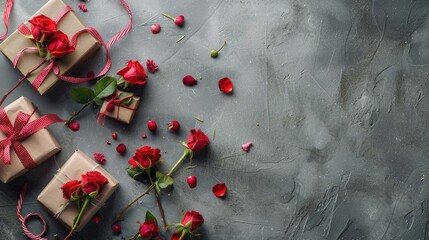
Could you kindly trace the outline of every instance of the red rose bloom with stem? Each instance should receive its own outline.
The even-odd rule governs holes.
[[[156,237],[160,232],[160,230],[157,224],[156,220],[151,219],[146,221],[140,226],[139,232],[141,237],[144,238],[148,239]]]
[[[160,151],[158,148],[152,148],[149,146],[143,146],[143,147],[136,149],[134,156],[127,162],[130,164],[134,167],[138,167],[143,170],[154,167],[158,162],[161,156]]]
[[[70,45],[70,41],[67,35],[60,31],[57,31],[55,35],[51,38],[47,45],[47,50],[48,54],[47,58],[49,59],[54,58],[59,58],[67,54],[71,53],[75,51],[74,47]]]
[[[118,85],[121,84],[125,84],[125,88],[129,85],[142,85],[146,84],[146,81],[147,75],[143,67],[139,62],[140,61],[134,61],[130,60],[127,65],[127,66],[117,72],[117,74],[121,76],[121,77],[118,81]]]
[[[199,212],[191,210],[193,211],[187,211],[183,217],[180,224],[175,224],[179,226],[176,231],[177,232],[174,232],[171,238],[171,240],[182,240],[188,233],[192,235],[195,230],[196,230],[203,225],[204,221],[204,218]]]
[[[31,25],[31,32],[33,37],[37,42],[44,43],[49,41],[51,37],[53,37],[57,31],[57,25],[55,21],[44,15],[38,15],[29,20],[29,21]]]

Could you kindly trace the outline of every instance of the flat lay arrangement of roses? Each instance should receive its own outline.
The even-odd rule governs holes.
[[[139,108],[140,100],[139,91],[152,81],[147,73],[154,74],[162,68],[153,59],[130,59],[126,62],[112,63],[108,50],[116,41],[127,34],[132,25],[132,12],[124,0],[120,0],[130,17],[130,24],[115,36],[106,44],[95,29],[83,26],[70,36],[57,27],[63,16],[69,14],[76,18],[75,13],[60,0],[50,0],[40,11],[58,12],[58,16],[48,16],[40,13],[29,19],[27,25],[23,24],[19,28],[19,37],[27,46],[17,44],[15,57],[11,60],[16,68],[19,59],[32,53],[38,53],[32,56],[38,64],[25,72],[20,68],[24,75],[13,88],[4,93],[0,103],[0,108],[6,99],[27,77],[36,91],[51,77],[57,80],[62,80],[77,84],[95,79],[94,84],[90,87],[76,85],[71,87],[70,92],[71,99],[82,106],[63,119],[55,115],[55,121],[47,123],[41,127],[33,129],[31,133],[39,131],[45,126],[57,122],[62,122],[73,132],[80,131],[80,119],[92,117],[80,115],[90,106],[99,108],[97,116],[92,116],[100,127],[107,121],[119,121],[130,124]],[[156,199],[158,212],[147,212],[133,233],[121,233],[129,239],[150,239],[159,240],[168,235],[170,240],[182,240],[200,236],[198,230],[204,226],[205,221],[201,212],[205,209],[190,209],[184,212],[181,218],[172,223],[168,223],[165,216],[169,213],[164,211],[160,200],[167,192],[172,190],[175,182],[174,174],[185,161],[189,159],[189,168],[195,168],[194,160],[198,162],[196,153],[210,147],[210,142],[215,139],[215,129],[210,141],[208,134],[200,129],[181,129],[189,134],[187,138],[177,144],[177,148],[183,148],[183,153],[166,173],[158,170],[158,166],[171,159],[163,159],[162,152],[159,148],[150,144],[140,146],[135,149],[127,149],[127,142],[116,144],[117,157],[121,158],[126,151],[134,152],[123,172],[129,175],[131,179],[149,184],[138,193],[130,201],[117,212],[111,222],[112,234],[119,234],[122,230],[121,223],[126,220],[127,213],[134,207],[145,207],[144,204],[134,204],[151,193]],[[102,217],[97,211],[115,190],[118,184],[117,180],[102,168],[107,159],[114,158],[100,153],[93,153],[93,159],[78,150],[61,168],[38,197],[38,201],[53,215],[60,220],[70,229],[69,234],[63,239],[72,239],[81,228],[91,219],[96,222],[100,222]],[[83,78],[67,76],[61,72],[62,60],[70,54],[84,55],[85,51],[94,51],[101,46],[106,50],[106,64],[99,74],[89,73]],[[0,140],[5,134],[5,145],[0,141],[0,153],[8,155],[10,151],[21,152],[26,145],[14,145],[20,141],[6,126],[13,125],[0,119]],[[31,239],[40,239],[43,234],[35,235],[25,226],[26,220],[20,213],[27,186],[25,186],[18,201],[17,213],[27,237]],[[166,13],[161,14],[167,19],[165,23],[186,32],[185,28],[187,19],[184,15],[172,16]],[[220,76],[215,91],[221,91],[226,97],[233,93],[233,81],[228,77]],[[211,191],[217,198],[224,198],[227,193],[227,184],[218,183],[205,191]],[[19,116],[13,116],[12,112],[21,111],[24,115],[26,109],[15,110],[16,106],[12,103],[3,110],[12,122],[20,122]],[[199,81],[190,74],[176,79],[183,82],[183,87],[194,87]],[[89,32],[94,40],[94,44],[89,46],[80,45],[79,38],[81,32]],[[22,162],[35,161],[23,166],[27,169],[38,166],[39,162],[31,158],[33,152],[27,149],[30,156],[24,156],[18,160]],[[167,124],[167,129],[172,132],[178,132],[181,128],[180,122],[173,119]],[[225,40],[218,48],[207,52],[213,58],[221,57],[220,51],[228,45]],[[190,189],[194,189],[198,182],[197,176],[191,175],[185,180]],[[162,25],[155,23],[148,27],[148,33],[159,34],[162,30]],[[148,120],[146,129],[156,133],[158,126],[154,120]],[[83,12],[90,11],[84,3],[78,3],[78,8]],[[10,13],[14,1],[8,0],[5,12]],[[6,39],[4,44],[0,44],[0,49],[5,55],[6,44],[12,44]],[[247,142],[242,147],[243,151],[248,151],[253,142]],[[116,76],[106,76],[111,67],[115,70]],[[112,140],[118,139],[118,133],[112,133]],[[23,124],[22,130],[28,128],[28,121]],[[141,134],[142,139],[148,138],[146,134]],[[181,41],[187,35],[183,36],[175,42]],[[193,116],[197,121],[204,122],[197,117]],[[105,144],[112,145],[110,141],[106,140]],[[0,161],[6,157],[0,154]],[[16,159],[12,159],[11,164],[15,164]],[[85,50],[77,50],[86,46]],[[46,224],[42,217],[38,216]]]

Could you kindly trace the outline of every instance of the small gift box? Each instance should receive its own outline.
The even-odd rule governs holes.
[[[118,120],[128,124],[132,121],[138,108],[140,102],[140,98],[135,96],[131,93],[121,91],[117,91],[109,100],[104,101],[99,114],[99,119],[107,116]]]
[[[30,100],[25,97],[21,97],[0,111],[0,181],[6,183],[25,173],[31,168],[45,161],[61,150],[60,146],[54,136],[45,128],[39,129],[41,126],[37,123],[41,123],[47,126],[52,123],[63,121],[56,116],[46,115],[41,118]],[[11,164],[6,164],[9,160]],[[17,129],[16,126],[22,126]]]
[[[74,202],[64,199],[61,187],[67,182],[71,180],[80,179],[82,174],[85,174],[89,171],[97,171],[104,175],[108,179],[109,183],[105,186],[99,195],[91,202],[91,206],[84,211],[79,223],[78,231],[84,227],[114,192],[118,186],[119,182],[98,164],[81,151],[77,150],[57,172],[53,178],[39,195],[37,199],[43,206],[65,225],[71,230],[75,218],[78,214],[78,209]]]
[[[99,42],[89,33],[85,33],[78,37],[78,42],[75,51],[60,58],[55,60],[61,74],[66,74],[94,53],[100,46]],[[25,48],[30,47],[35,47],[35,44],[33,40],[26,37],[17,30],[0,44],[0,51],[9,59],[13,62],[18,53]],[[74,12],[69,12],[57,23],[57,29],[67,34],[70,39],[75,33],[84,28],[84,26],[75,14]],[[43,59],[36,53],[23,53],[20,57],[17,67],[24,75],[33,69],[41,63]],[[50,0],[38,11],[29,19],[42,14],[54,20],[60,12],[67,6],[62,0]],[[36,89],[42,96],[55,85],[59,80],[55,74],[51,71],[46,77],[42,84]],[[46,63],[33,72],[27,79],[32,83],[43,69],[48,66],[49,62]],[[24,24],[30,28],[30,25],[27,20]]]

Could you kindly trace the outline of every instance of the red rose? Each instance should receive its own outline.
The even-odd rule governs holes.
[[[52,37],[48,43],[47,48],[49,55],[53,58],[58,58],[75,51],[74,47],[70,45],[70,43],[69,39],[67,35],[60,31],[57,31],[55,35]]]
[[[98,195],[101,190],[100,185],[99,185],[95,182],[87,182],[82,185],[83,192],[88,195],[89,195],[94,192],[97,192],[96,196]]]
[[[99,172],[97,171],[90,171],[85,174],[82,175],[83,184],[83,188],[84,192],[88,194],[97,190],[101,191],[104,186],[105,185],[109,182],[107,178]]]
[[[205,147],[210,143],[210,141],[207,135],[205,135],[202,131],[198,129],[198,130],[193,129],[190,131],[191,133],[188,138],[187,144],[188,148],[192,150],[193,152],[197,152],[201,150]]]
[[[124,68],[117,72],[118,75],[121,75],[126,82],[131,85],[144,85],[146,82],[147,75],[143,67],[138,61],[134,61],[130,60],[125,68]]]
[[[160,151],[158,148],[152,148],[149,146],[143,146],[143,147],[136,149],[135,156],[127,162],[130,164],[134,167],[138,167],[138,163],[140,165],[145,169],[153,167],[157,164],[161,156]]]
[[[181,230],[180,232],[174,232],[170,240],[179,240],[182,235],[182,234]]]
[[[82,194],[82,182],[77,180],[73,180],[66,182],[61,188],[61,189],[63,192],[63,196],[64,198],[69,200],[73,197],[79,196],[79,198]]]
[[[45,42],[49,41],[50,38],[54,36],[57,30],[56,29],[56,22],[51,19],[50,18],[43,15],[41,15],[34,17],[29,21],[31,24],[31,29],[32,35],[36,41],[41,42]]]
[[[146,221],[140,226],[140,230],[139,231],[142,238],[147,238],[147,239],[156,237],[160,232],[160,230],[158,226],[156,221],[152,219]]]
[[[187,228],[188,228],[188,230],[192,232],[201,226],[202,226],[204,222],[204,218],[203,217],[199,212],[195,211],[187,211],[184,216],[181,222],[181,224]]]

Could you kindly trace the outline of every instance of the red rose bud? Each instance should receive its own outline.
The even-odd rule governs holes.
[[[100,223],[102,219],[101,215],[98,213],[96,214],[92,217],[92,221],[96,224]]]
[[[170,121],[167,125],[169,130],[173,132],[177,132],[178,131],[180,127],[180,123],[176,120],[174,120]]]
[[[146,63],[146,66],[149,72],[153,73],[157,71],[158,70],[158,66],[152,59],[148,59]]]
[[[218,83],[219,89],[221,91],[227,93],[231,93],[233,89],[233,85],[231,80],[229,78],[225,77],[225,78],[220,79]]]
[[[74,180],[73,180],[66,182],[61,188],[61,189],[63,192],[63,198],[70,200],[73,197],[79,196],[79,198],[82,194],[82,181]]]
[[[118,137],[117,133],[115,132],[113,133],[112,134],[112,138],[116,140]]]
[[[115,107],[115,105],[111,102],[110,101],[106,107],[106,110],[111,113],[114,111]]]
[[[113,233],[116,234],[120,234],[121,232],[121,225],[117,223],[115,224],[113,224],[111,228]]]
[[[73,122],[68,125],[69,129],[70,129],[75,132],[78,131],[79,131],[80,127],[80,124],[77,122]]]
[[[204,219],[202,215],[199,212],[195,211],[187,211],[184,216],[181,222],[182,225],[190,231],[192,232],[194,231],[198,228],[203,225],[204,221]]]
[[[148,128],[151,132],[155,132],[157,128],[157,125],[155,121],[153,120],[149,120],[147,124]]]
[[[29,22],[31,23],[31,30],[33,38],[37,41],[42,43],[46,42],[50,40],[50,38],[54,36],[57,30],[56,29],[56,22],[51,19],[50,18],[43,15],[33,17]]]
[[[192,189],[196,187],[197,185],[197,180],[196,176],[190,176],[187,178],[187,182],[190,188]]]
[[[158,24],[155,24],[151,25],[150,29],[153,34],[158,34],[161,30],[161,26]]]
[[[215,196],[220,198],[224,197],[227,191],[227,187],[226,187],[225,183],[220,183],[215,185],[214,185],[212,189],[213,192]]]
[[[160,150],[157,148],[152,148],[149,146],[143,146],[143,147],[136,149],[136,151],[133,157],[127,162],[130,164],[134,167],[139,167],[139,165],[143,167],[145,169],[150,168],[156,165],[161,157]]]
[[[124,154],[126,151],[126,145],[121,143],[122,144],[118,144],[116,148],[116,151],[121,154]]]
[[[134,61],[130,60],[125,68],[124,68],[117,72],[118,75],[122,76],[122,77],[128,84],[133,85],[144,85],[146,82],[147,75],[143,67],[139,62],[140,61]]]
[[[62,32],[58,30],[54,36],[52,37],[48,43],[47,47],[48,53],[49,54],[51,58],[59,58],[67,54],[75,51],[74,47],[70,45],[70,42],[68,36]]]
[[[187,144],[188,148],[194,152],[196,152],[200,151],[207,146],[210,142],[210,141],[207,135],[206,135],[200,130],[193,129],[190,131],[191,133],[188,138]]]
[[[177,16],[174,20],[174,22],[177,26],[182,27],[184,23],[185,19],[184,16],[180,15],[181,16]]]
[[[194,77],[190,75],[185,75],[187,76],[183,77],[182,81],[185,86],[193,86],[197,84],[198,83]]]
[[[160,232],[160,230],[158,226],[156,221],[152,219],[145,221],[140,227],[139,232],[142,238],[148,239],[157,237]]]

